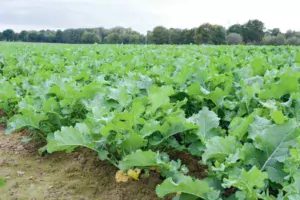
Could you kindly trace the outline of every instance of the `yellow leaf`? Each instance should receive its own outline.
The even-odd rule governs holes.
[[[115,176],[116,182],[127,182],[129,180],[129,176],[125,173],[123,171],[119,170],[119,172],[118,170]]]
[[[127,173],[129,177],[130,176],[131,177],[135,180],[139,180],[139,176],[141,172],[141,170],[137,168],[133,169],[135,170],[129,169]]]

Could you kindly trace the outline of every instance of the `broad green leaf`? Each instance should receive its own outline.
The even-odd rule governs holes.
[[[0,89],[1,87],[0,94],[0,102],[8,99],[15,98],[17,97],[17,94],[14,89],[15,89],[14,86],[7,82],[1,83],[0,81]]]
[[[205,148],[204,144],[203,143],[199,141],[197,141],[193,142],[193,143],[189,145],[188,150],[191,154],[191,155],[199,157],[201,157],[204,152]]]
[[[101,158],[99,159],[103,161],[108,159],[108,156],[109,152],[105,150],[102,150],[98,151],[98,157]]]
[[[266,155],[266,159],[261,169],[263,170],[268,166],[272,167],[277,161],[280,162],[284,162],[288,156],[289,154],[289,147],[295,146],[297,143],[297,138],[300,134],[300,129],[296,129],[297,125],[295,121],[291,120],[290,120],[284,124],[278,125],[271,125],[267,127],[266,131],[261,133],[261,134],[256,137],[255,142],[256,146],[263,151]]]
[[[137,152],[128,155],[123,158],[119,163],[118,167],[123,171],[136,167],[147,167],[156,166],[157,164],[157,153],[150,151],[135,151]]]
[[[80,97],[86,99],[90,99],[94,98],[97,94],[102,93],[104,92],[104,88],[102,84],[98,84],[101,83],[106,83],[106,81],[104,80],[97,80],[97,82],[95,81],[84,87],[83,88],[80,94]]]
[[[153,119],[149,119],[144,125],[140,132],[140,133],[143,137],[144,138],[149,136],[153,133],[159,130],[160,130],[160,122]]]
[[[98,151],[94,148],[96,147],[96,143],[90,140],[89,135],[89,133],[87,133],[85,127],[83,130],[84,124],[77,124],[76,128],[72,127],[62,127],[60,131],[56,131],[54,134],[54,138],[49,141],[48,142],[47,146],[47,150],[50,154],[56,151],[61,151],[65,150],[69,152],[73,151],[76,147],[80,147],[80,146],[92,149],[96,151]]]
[[[249,124],[251,124],[254,120],[255,119],[251,116],[249,116],[244,118],[240,117],[235,117],[231,122],[229,126],[229,135],[236,136],[239,138],[237,139],[242,139],[247,132],[248,130]]]
[[[270,99],[275,98],[273,99],[278,99],[284,95],[286,94],[290,94],[295,92],[299,92],[300,88],[299,89],[298,78],[296,74],[289,74],[289,72],[287,72],[282,75],[281,75],[280,79],[278,83],[272,82],[269,83],[265,85],[264,91],[263,91],[259,94],[259,98],[262,99]]]
[[[152,106],[150,109],[153,114],[157,109],[158,108],[169,103],[169,96],[173,94],[174,92],[173,88],[170,86],[164,86],[160,87],[153,86],[150,90],[148,96],[150,102]]]
[[[199,95],[201,96],[205,96],[209,94],[210,94],[210,92],[201,86],[197,83],[194,83],[190,85],[187,89],[187,93],[191,96]]]
[[[266,170],[268,174],[268,178],[273,182],[281,184],[284,182],[284,179],[287,175],[288,174],[283,171],[283,164],[278,162],[275,162],[266,167]]]
[[[42,110],[45,112],[56,112],[59,108],[59,104],[54,98],[51,98],[47,99],[47,100],[43,102]]]
[[[156,192],[159,197],[162,198],[167,195],[175,193],[180,192],[188,194],[193,195],[200,198],[207,199],[206,197],[210,195],[210,194],[214,194],[213,197],[215,198],[209,198],[212,199],[217,199],[220,192],[216,191],[215,191],[211,188],[209,186],[207,182],[202,180],[197,180],[199,179],[193,180],[191,177],[182,175],[178,175],[174,177],[164,180],[164,182],[156,187]]]
[[[243,102],[244,101],[249,105],[252,99],[255,98],[255,94],[259,94],[261,89],[261,85],[263,84],[260,84],[256,82],[254,83],[253,84],[244,86],[245,87],[244,91],[245,95],[243,98]]]
[[[135,133],[131,134],[129,134],[120,145],[121,148],[127,152],[133,152],[141,148],[146,145],[146,143],[142,136]]]
[[[254,76],[259,75],[259,76],[263,75],[266,70],[266,69],[263,65],[263,59],[259,58],[255,58],[251,63],[250,66],[252,70],[252,76]]]
[[[114,118],[108,123],[100,128],[101,135],[102,135],[105,137],[109,137],[111,131],[112,131],[124,134],[128,133],[132,133],[134,132],[133,127],[135,125],[134,122],[134,117],[132,113],[122,112],[124,113],[120,113],[116,114]]]
[[[278,109],[276,103],[277,105],[276,100],[272,99],[273,100],[267,100],[266,102],[260,101],[259,101],[261,105],[262,103],[263,107],[267,108],[272,111],[275,110],[277,110]]]
[[[207,140],[208,139],[216,135],[214,133],[212,130],[219,127],[219,123],[220,119],[213,111],[208,111],[210,110],[206,107],[205,107],[197,114],[195,114],[191,117],[186,120],[189,122],[191,122],[196,125],[199,126],[199,131],[198,129],[197,134],[202,141],[202,142],[206,142]]]
[[[273,112],[271,115],[272,118],[276,124],[283,124],[286,120],[287,118],[283,115],[282,111],[278,111],[280,110]]]
[[[132,98],[127,92],[125,88],[119,87],[121,88],[110,88],[110,93],[108,94],[108,98],[118,101],[121,106],[124,107],[128,105],[132,99]]]
[[[255,140],[257,137],[265,132],[271,123],[270,121],[265,118],[260,117],[256,116],[253,118],[255,119],[254,122],[249,125],[248,136],[250,138],[253,140]]]
[[[230,155],[235,153],[237,149],[241,147],[240,143],[236,140],[236,138],[232,136],[229,136],[224,138],[222,137],[214,137],[208,140],[206,144],[206,149],[202,157],[204,163],[205,163],[210,159],[215,159],[220,162],[224,161],[226,157]]]
[[[18,103],[19,111],[24,114],[27,114],[27,112],[30,116],[33,113],[38,113],[40,111],[43,104],[43,102],[42,100],[37,98],[33,98],[29,96],[26,96]]]
[[[230,175],[229,174],[228,180],[226,177],[223,181],[222,187],[229,188],[233,186],[236,187],[246,194],[247,199],[258,199],[259,194],[256,190],[256,188],[262,188],[266,185],[265,184],[264,180],[268,178],[268,174],[265,172],[260,171],[256,166],[253,166],[248,172],[243,169],[242,169],[240,174],[237,176],[236,174]]]
[[[296,198],[300,197],[300,172],[295,172],[297,173],[293,174],[292,179],[292,183],[288,185],[287,184],[284,188],[284,191],[288,192],[287,193],[286,197],[288,197],[288,199],[298,199]]]
[[[223,90],[218,87],[213,91],[209,93],[211,94],[208,95],[208,98],[212,100],[217,107],[219,105],[219,101],[225,97],[227,93]]]
[[[16,115],[9,119],[5,133],[6,134],[10,134],[14,132],[22,129],[27,127],[31,127],[37,129],[41,128],[39,126],[39,124],[40,122],[47,119],[47,116],[46,116],[42,114],[29,113],[25,115]]]
[[[145,110],[145,107],[143,103],[142,99],[138,99],[132,103],[132,108],[131,112],[133,116],[133,120],[135,125],[137,124],[139,118]]]
[[[189,80],[194,73],[194,68],[184,67],[186,66],[182,67],[179,72],[175,74],[172,78],[173,78],[175,83],[181,86],[182,85]]]
[[[242,148],[243,160],[243,164],[245,165],[256,166],[259,168],[261,168],[264,163],[265,159],[266,156],[264,152],[254,147],[253,144],[249,143],[245,143],[243,147]]]
[[[176,116],[169,116],[166,118],[166,122],[161,126],[159,130],[162,136],[162,138],[156,141],[151,142],[151,145],[157,145],[168,138],[176,134],[181,133],[185,131],[190,130],[197,128],[198,127],[190,123],[186,120],[184,116],[180,115]]]

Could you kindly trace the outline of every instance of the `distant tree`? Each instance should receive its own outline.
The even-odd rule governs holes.
[[[73,43],[71,38],[72,36],[72,30],[71,29],[67,29],[62,32],[62,37],[61,35],[62,39],[62,43]]]
[[[166,27],[160,26],[158,26],[154,28],[152,32],[153,38],[154,45],[155,44],[168,44],[169,42],[169,33],[168,29],[164,28]]]
[[[39,32],[35,31],[30,31],[28,35],[28,41],[31,42],[40,42],[41,41],[40,37],[41,39]]]
[[[137,43],[141,44],[145,44],[146,42],[146,36],[142,34],[139,34],[138,38],[139,36],[139,42]]]
[[[13,36],[13,41],[19,41],[20,40],[19,37],[19,33],[17,33],[15,32]]]
[[[294,36],[300,39],[300,32],[294,32],[293,36]]]
[[[231,45],[236,45],[241,44],[243,43],[243,39],[241,35],[237,33],[236,33],[232,32],[234,33],[229,33],[227,37],[227,43]]]
[[[62,38],[62,42],[65,43],[70,43],[77,44],[81,42],[81,38],[85,30],[83,29],[67,29],[63,31]]]
[[[122,42],[119,34],[117,33],[110,33],[109,35],[105,37],[105,42],[109,44],[120,44]]]
[[[293,36],[289,38],[286,40],[286,42],[289,46],[290,45],[300,45],[300,39],[295,36]]]
[[[207,23],[203,24],[201,26],[196,29],[194,38],[196,43],[199,44],[213,44],[212,41],[213,30],[213,26],[211,24]]]
[[[147,31],[146,38],[145,39],[145,43],[148,44],[154,44],[153,36],[153,32],[151,31]]]
[[[139,38],[134,35],[136,34],[130,33],[126,33],[128,34],[124,34],[126,35],[127,43],[126,44],[136,44],[137,43]],[[124,42],[122,43],[125,44]]]
[[[266,35],[277,36],[279,34],[281,34],[281,32],[279,28],[275,28],[271,29],[268,29],[265,33],[265,37]]]
[[[28,41],[28,32],[24,30],[20,32],[19,37],[20,40],[26,42]]]
[[[97,29],[98,32],[102,42],[103,42],[105,37],[108,36],[109,32],[108,30],[102,27],[98,28]]]
[[[3,35],[1,31],[0,32],[0,41],[4,40],[3,39]]]
[[[128,30],[123,27],[119,26],[109,29],[109,33],[116,33],[120,35],[121,34],[127,33]]]
[[[121,43],[126,44],[135,44],[144,43],[143,39],[140,34],[137,34],[132,32],[132,33],[121,34],[120,37]]]
[[[277,36],[277,45],[285,45],[286,41],[286,39],[284,35],[282,34],[277,34],[276,38]]]
[[[52,43],[56,42],[55,41],[56,32],[51,30],[46,30],[44,33],[44,42]]]
[[[271,29],[271,35],[276,36],[279,34],[281,34],[281,32],[279,28],[273,28],[275,29]]]
[[[76,44],[81,43],[81,38],[84,32],[84,29],[71,29],[71,43],[75,43]]]
[[[199,27],[196,29],[194,39],[195,37],[195,42],[198,44],[225,44],[226,42],[226,32],[224,27],[217,25],[212,25],[208,23],[204,23],[206,24],[203,24]]]
[[[122,44],[129,44],[131,40],[131,35],[127,33],[123,33],[125,34],[120,34],[120,39]]]
[[[290,45],[299,45],[300,37],[300,32],[297,32],[292,30],[288,30],[284,35],[286,39],[286,43]]]
[[[182,34],[181,38],[183,39],[182,44],[193,44],[195,43],[194,38],[195,33],[195,29],[184,29],[183,31],[182,29],[181,36]]]
[[[291,30],[288,30],[285,34],[285,36],[287,39],[293,36],[294,36],[295,31]]]
[[[233,24],[235,25],[230,26],[227,31],[228,34],[232,33],[236,33],[242,35],[243,33],[243,25],[237,24]]]
[[[131,43],[134,44],[145,44],[145,36],[141,34],[133,34],[131,37]]]
[[[212,37],[213,44],[219,45],[221,44],[225,44],[226,42],[226,31],[224,27],[219,25],[214,25],[213,38]]]
[[[42,42],[46,42],[47,40],[45,33],[46,35],[46,31],[44,30],[40,30],[39,32],[38,30],[39,37],[39,41]]]
[[[55,37],[54,42],[61,43],[63,42],[63,38],[62,40],[63,36],[63,32],[61,30],[57,30],[55,34]]]
[[[81,43],[85,43],[89,44],[98,43],[100,42],[100,37],[97,33],[91,32],[89,32],[85,31],[82,36],[81,39]]]
[[[168,30],[169,32],[169,39],[168,43],[171,44],[183,44],[184,38],[182,36],[182,31],[183,30],[179,29],[172,28]]]
[[[266,35],[265,38],[264,36],[261,43],[264,45],[277,45],[277,37],[275,36],[270,35]]]
[[[13,30],[11,29],[8,29],[4,30],[2,34],[4,39],[4,40],[9,41],[13,41],[14,39],[14,34],[15,34]]]
[[[265,28],[264,23],[258,20],[250,20],[245,24],[243,26],[243,33],[242,35],[245,43],[251,42],[252,43],[257,43],[261,42],[263,37],[264,37],[264,32]]]

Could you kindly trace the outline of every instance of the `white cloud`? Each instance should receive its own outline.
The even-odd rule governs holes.
[[[219,24],[227,27],[231,24],[238,23],[243,23],[250,19],[258,19],[263,21],[267,28],[279,27],[284,31],[291,29],[300,30],[300,25],[298,21],[300,14],[297,10],[300,4],[297,0],[287,0],[283,1],[275,0],[254,0],[250,1],[240,0],[212,0],[208,1],[192,0],[90,0],[0,0],[0,29],[12,28],[18,31],[24,29],[47,29],[90,27],[98,27],[102,26],[108,28],[116,26],[130,27],[143,33],[157,25],[163,25],[167,27],[186,28],[196,27],[205,22]]]

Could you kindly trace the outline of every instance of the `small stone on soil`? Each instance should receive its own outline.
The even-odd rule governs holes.
[[[23,171],[17,171],[17,174],[20,176],[24,175],[26,173]]]

